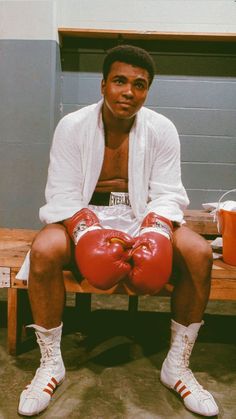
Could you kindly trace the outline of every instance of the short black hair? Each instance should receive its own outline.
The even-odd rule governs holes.
[[[111,68],[112,64],[117,61],[122,62],[143,68],[148,71],[149,77],[149,88],[153,80],[155,72],[155,65],[153,60],[149,53],[145,50],[139,47],[130,45],[121,45],[114,47],[108,51],[103,63],[103,79],[106,81]]]

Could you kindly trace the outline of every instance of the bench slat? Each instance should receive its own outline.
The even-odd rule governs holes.
[[[20,229],[16,229],[0,228],[0,266],[5,267],[17,267],[19,268],[22,264],[25,256],[30,247],[31,244],[38,231],[36,230]],[[184,217],[186,221],[188,227],[200,234],[205,235],[217,235],[217,227],[212,215],[207,212],[203,210],[186,210],[184,213]]]
[[[236,300],[236,268],[226,264],[221,260],[216,260],[213,265],[212,274],[210,300]],[[124,283],[121,283],[108,290],[101,290],[96,288],[89,284],[87,280],[85,279],[78,281],[71,271],[64,271],[64,279],[66,292],[79,293],[104,294],[122,294],[130,296],[137,294]],[[18,280],[14,277],[19,270],[15,268],[11,268],[11,289],[27,289],[27,281]],[[173,287],[169,282],[157,296],[170,296]]]

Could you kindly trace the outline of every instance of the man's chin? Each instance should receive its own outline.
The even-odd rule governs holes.
[[[117,119],[124,120],[128,120],[134,118],[136,114],[139,111],[134,112],[130,112],[125,111],[121,112],[118,112],[114,113],[114,115]]]
[[[135,116],[135,114],[131,114],[133,115],[126,116],[122,115],[124,116],[117,116],[115,117],[119,120],[130,120],[134,118]]]

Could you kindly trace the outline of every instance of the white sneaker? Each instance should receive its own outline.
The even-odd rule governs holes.
[[[170,350],[162,366],[160,378],[161,382],[167,387],[173,390],[181,397],[186,408],[191,411],[200,415],[209,417],[218,415],[219,411],[218,407],[212,395],[200,385],[189,368],[189,360],[201,323],[195,323],[187,327],[180,325],[172,320],[172,341]]]
[[[36,329],[37,342],[39,343],[41,354],[40,367],[38,368],[34,377],[30,384],[26,386],[26,387],[21,394],[19,403],[18,412],[20,415],[31,416],[38,414],[47,408],[50,402],[52,396],[58,385],[61,384],[65,377],[65,369],[60,350],[60,345],[62,325],[55,329],[47,330],[35,325],[30,325]]]
[[[164,360],[161,372],[161,382],[167,387],[174,390],[182,399],[184,404],[187,409],[191,411],[200,415],[208,417],[218,415],[219,411],[218,407],[212,395],[206,390],[201,386],[194,376],[191,370],[187,369],[179,375],[177,371],[174,373],[169,370],[167,365]]]

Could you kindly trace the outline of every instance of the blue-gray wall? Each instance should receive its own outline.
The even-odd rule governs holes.
[[[11,40],[1,40],[0,45],[1,64],[0,69],[0,91],[1,95],[0,108],[0,227],[35,228],[41,227],[38,218],[38,208],[44,204],[44,190],[46,182],[49,150],[54,129],[60,117],[74,110],[100,99],[100,88],[101,74],[93,69],[94,57],[88,55],[85,64],[80,60],[80,71],[61,71],[59,47],[55,41]],[[156,76],[150,91],[147,105],[172,119],[179,131],[182,147],[182,168],[183,180],[190,198],[192,208],[200,208],[203,202],[211,202],[217,200],[224,191],[236,187],[236,78],[231,73],[226,77],[203,75],[198,68],[195,73],[201,76],[185,75],[160,75]],[[98,56],[97,66],[101,69],[102,56]],[[78,59],[77,55],[71,56],[72,61]],[[224,56],[220,64],[224,66]]]
[[[55,125],[59,119],[60,91],[60,65],[58,44],[54,41],[26,40],[0,40],[0,98],[0,175],[1,179],[0,186],[0,227],[35,228],[41,226],[38,217],[38,208],[44,204],[44,191],[47,174],[48,157],[51,140]]]

